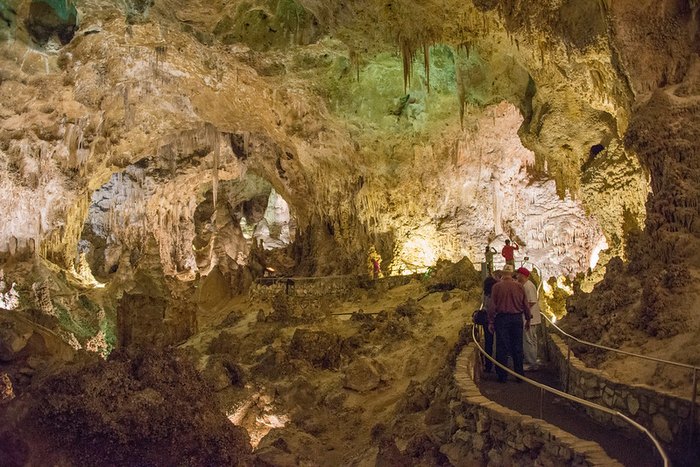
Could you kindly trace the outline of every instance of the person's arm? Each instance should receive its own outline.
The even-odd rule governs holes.
[[[519,250],[519,244],[518,244],[515,242],[513,242],[514,248],[514,250]]]
[[[532,318],[532,314],[530,310],[530,307],[525,289],[521,286],[522,293],[521,306],[522,310],[524,313],[526,320],[527,325],[529,326],[529,322]]]

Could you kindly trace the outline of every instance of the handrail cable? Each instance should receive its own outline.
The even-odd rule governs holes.
[[[695,417],[697,394],[698,378],[698,374],[700,367],[665,359],[639,354],[602,345],[580,339],[568,333],[559,327],[555,322],[553,314],[551,318],[542,312],[548,323],[552,325],[557,331],[567,338],[574,341],[587,346],[628,356],[670,365],[687,369],[692,371],[692,392],[691,396],[689,440],[692,445],[695,432]],[[539,283],[537,287],[538,297],[542,286],[543,280],[540,268],[532,262],[527,258],[521,262],[521,266],[529,262],[531,269],[538,271]],[[571,346],[567,344],[568,349],[567,362],[567,383],[566,387],[568,391],[568,382],[570,370],[570,362]]]
[[[580,339],[566,332],[555,324],[554,320],[547,316],[545,316],[548,322],[554,326],[561,334],[579,343],[598,348],[603,350],[610,351],[626,355],[666,364],[677,366],[693,370],[700,370],[700,367],[678,362],[635,353],[613,348]],[[538,274],[540,278],[540,284],[538,284],[538,298],[539,296],[539,290],[541,289],[543,280],[540,273],[541,269],[531,262],[529,262],[532,268],[538,271]],[[523,264],[527,262],[523,260]]]
[[[605,346],[580,339],[568,333],[555,324],[554,320],[548,316],[544,316],[547,320],[555,329],[568,338],[582,344],[604,350],[622,354],[629,356],[637,357],[643,359],[690,369],[693,370],[700,370],[700,367],[678,362],[630,352]]]
[[[610,415],[619,417],[644,434],[651,440],[662,459],[664,467],[668,467],[670,465],[668,456],[658,440],[652,434],[649,430],[627,416],[615,410],[605,407],[556,389],[526,377],[515,372],[509,368],[499,363],[482,348],[476,336],[476,326],[472,324],[472,339],[481,354],[488,358],[491,362],[511,375],[531,385],[540,388],[541,391],[546,391],[558,396],[579,404],[602,412]],[[540,405],[540,418],[542,418],[542,405]]]

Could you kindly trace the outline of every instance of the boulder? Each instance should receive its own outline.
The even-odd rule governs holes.
[[[367,358],[363,357],[349,364],[345,369],[343,383],[344,387],[361,393],[371,391],[377,388],[381,381],[380,369],[376,362]]]
[[[28,329],[20,329],[14,326],[7,327],[0,327],[0,361],[7,362],[13,361],[18,355],[27,345],[32,334],[32,331]]]
[[[256,465],[263,467],[296,467],[298,464],[296,455],[284,451],[274,446],[266,446],[256,450]]]
[[[256,453],[260,460],[267,462],[272,466],[288,465],[285,463],[292,459],[296,462],[290,465],[322,465],[324,456],[327,450],[323,443],[317,438],[309,434],[290,427],[283,428],[274,428],[260,441]]]
[[[435,271],[428,280],[427,289],[432,292],[445,291],[451,290],[457,288],[464,290],[469,290],[474,287],[478,287],[481,282],[480,272],[476,270],[470,260],[465,256],[459,262],[455,263],[445,260],[439,260],[436,266]]]
[[[290,347],[290,357],[307,361],[316,367],[327,369],[337,369],[340,363],[341,345],[342,341],[340,337],[323,331],[313,331],[301,329],[297,329],[293,335]]]

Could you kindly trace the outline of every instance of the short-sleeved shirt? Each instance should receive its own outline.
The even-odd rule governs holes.
[[[535,304],[530,306],[530,311],[532,315],[531,325],[541,324],[541,316],[536,287],[532,281],[528,280],[523,285],[527,299],[528,303],[533,303]]]
[[[524,314],[526,319],[530,319],[530,314],[529,305],[522,285],[514,280],[510,279],[503,279],[493,286],[491,297],[493,301],[493,306],[488,311],[488,318],[490,323],[494,323],[496,316],[500,314]]]
[[[503,248],[501,253],[504,258],[508,261],[513,260],[514,258],[514,251],[518,249],[516,248],[511,245],[505,245]]]

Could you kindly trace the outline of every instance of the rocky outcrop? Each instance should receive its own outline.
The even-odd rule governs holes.
[[[557,334],[549,334],[547,342],[547,346],[561,381],[566,381],[568,392],[573,395],[620,412],[628,416],[648,429],[663,445],[673,457],[673,461],[679,465],[694,465],[700,458],[698,453],[687,446],[692,446],[700,428],[700,414],[692,409],[691,399],[683,398],[639,384],[627,384],[614,378],[597,369],[588,367],[576,357],[571,357],[567,362],[567,345]],[[588,409],[588,415],[604,424],[615,425],[611,415]],[[692,373],[692,370],[686,369],[684,373]],[[695,432],[693,440],[689,437]]]
[[[289,353],[290,357],[304,360],[315,366],[326,369],[337,369],[340,363],[341,345],[342,342],[339,336],[330,334],[323,331],[313,331],[302,329],[297,329],[294,333],[290,346]]]
[[[229,465],[248,465],[251,449],[247,435],[240,429],[233,426],[216,405],[213,397],[192,365],[184,356],[172,353],[131,354],[114,352],[108,361],[98,360],[68,368],[46,380],[40,389],[36,389],[29,413],[14,426],[3,425],[3,439],[14,443],[2,443],[1,453],[19,440],[17,432],[32,426],[47,435],[36,444],[42,448],[24,452],[20,464],[56,462],[103,464],[113,462],[126,464],[161,463],[168,459],[176,463],[186,461],[194,465],[204,465],[212,462]]]
[[[382,379],[382,367],[375,361],[362,357],[353,361],[343,370],[344,374],[344,387],[360,392],[366,392],[376,389],[379,385]]]

